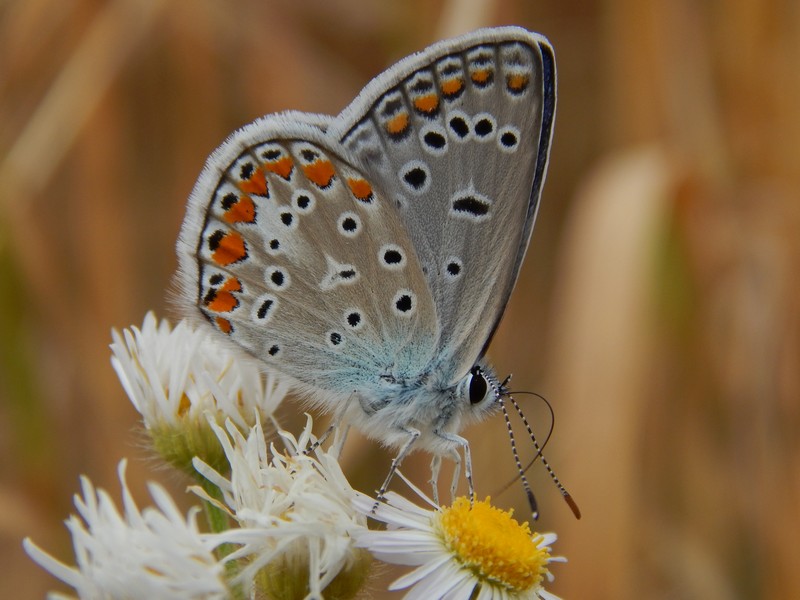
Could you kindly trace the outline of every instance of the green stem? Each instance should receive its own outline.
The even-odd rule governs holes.
[[[228,514],[223,510],[209,501],[204,501],[203,503],[208,524],[211,532],[215,533],[219,533],[228,529],[230,525],[230,519]],[[211,497],[222,502],[223,496],[218,487],[204,478],[199,478],[199,483],[206,493]]]
[[[210,531],[214,533],[220,533],[230,528],[230,518],[227,512],[210,502],[203,500],[203,506]],[[239,572],[239,565],[235,560],[225,563],[226,576],[233,600],[245,600],[245,594],[241,587],[230,584]],[[209,496],[222,502],[223,497],[222,493],[217,486],[200,476],[199,483]],[[219,561],[223,559],[236,549],[232,544],[222,544],[217,547],[215,552]]]

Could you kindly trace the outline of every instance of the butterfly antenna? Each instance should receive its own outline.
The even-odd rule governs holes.
[[[503,396],[498,395],[497,397],[503,413],[511,445],[513,457],[517,467],[520,480],[522,481],[523,487],[526,493],[532,513],[532,519],[538,520],[538,507],[537,503],[522,466],[516,446],[513,430],[507,409],[503,400]]]
[[[532,460],[531,463],[537,459],[540,459],[547,472],[560,492],[576,518],[581,519],[581,512],[575,501],[560,481],[549,463],[544,456],[533,431],[528,421],[519,405],[510,393],[506,393],[505,396],[511,402],[524,425],[537,453]],[[524,478],[524,472],[520,469],[520,475],[523,480],[523,484],[527,492],[530,488]],[[515,459],[519,468],[519,463],[512,437],[512,449],[514,449]],[[509,420],[503,403],[503,410],[506,417],[507,426],[510,428]],[[552,425],[544,444],[546,444],[549,439],[553,429]],[[552,406],[545,400],[551,411],[551,415],[553,415]],[[532,394],[541,397],[539,394]],[[550,423],[554,423],[554,419]]]
[[[531,488],[521,463],[510,418],[503,399],[509,395],[507,385],[512,378],[509,374],[499,386],[491,384],[497,401],[502,409],[511,445],[513,457],[518,470],[518,477],[522,482],[526,494],[528,499],[534,521],[538,519],[538,505],[534,494]]]

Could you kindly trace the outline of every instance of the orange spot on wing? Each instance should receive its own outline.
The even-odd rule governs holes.
[[[238,186],[240,190],[247,194],[254,194],[263,196],[267,196],[267,183],[263,172],[260,168],[256,168],[248,180],[239,182]]]
[[[359,200],[363,202],[368,202],[372,199],[373,191],[369,182],[361,178],[349,178],[347,181],[350,188],[354,196]]]
[[[461,90],[463,86],[463,82],[461,78],[455,78],[442,82],[441,87],[442,93],[447,96],[457,94]]]
[[[238,292],[242,290],[242,286],[240,281],[235,277],[229,277],[222,286],[219,290],[230,292]]]
[[[396,135],[405,131],[409,125],[409,116],[407,112],[401,112],[390,119],[385,126],[387,132],[392,135]]]
[[[224,219],[229,223],[237,223],[241,222],[248,223],[253,223],[255,220],[255,206],[252,200],[249,196],[243,196],[224,213]]]
[[[527,85],[529,81],[529,77],[524,74],[511,74],[507,76],[507,84],[510,89],[517,91],[522,90]]]
[[[436,94],[428,94],[416,98],[413,102],[415,109],[423,113],[433,113],[437,108],[440,100]]]
[[[471,77],[472,81],[478,84],[482,84],[486,83],[489,79],[491,75],[491,70],[487,69],[480,69],[471,73]]]
[[[292,158],[288,156],[284,156],[274,161],[265,163],[263,167],[266,171],[272,172],[288,180],[294,166]]]
[[[318,159],[307,165],[303,166],[303,170],[307,178],[319,187],[324,188],[328,187],[335,176],[335,172],[332,164],[330,161],[322,159]]]
[[[247,252],[244,240],[241,235],[233,231],[229,231],[220,239],[217,246],[212,253],[212,260],[222,266],[226,266],[241,260],[247,257]]]
[[[215,320],[216,324],[221,331],[226,334],[230,334],[233,330],[233,326],[229,320],[222,317],[217,317]]]
[[[218,290],[210,301],[206,303],[207,308],[215,312],[229,312],[235,309],[240,304],[230,291]]]

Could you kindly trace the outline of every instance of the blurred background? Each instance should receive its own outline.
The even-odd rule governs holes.
[[[74,559],[64,524],[82,473],[119,498],[116,463],[129,456],[129,480],[140,505],[150,504],[143,481],[160,480],[187,506],[186,481],[160,468],[143,444],[139,421],[109,365],[110,329],[140,325],[147,309],[175,318],[166,297],[176,263],[173,249],[189,192],[208,154],[234,129],[263,114],[288,109],[337,114],[374,75],[396,60],[441,38],[486,25],[517,24],[549,36],[557,52],[559,98],[553,151],[539,218],[520,281],[489,355],[500,374],[514,373],[514,388],[545,394],[555,410],[555,429],[546,453],[584,513],[576,522],[539,464],[529,471],[543,513],[536,528],[559,533],[555,551],[568,557],[550,590],[566,598],[800,598],[800,226],[800,3],[783,0],[658,0],[334,1],[0,0],[0,581],[6,597],[37,598],[59,584],[22,554],[20,539],[26,535],[70,564]],[[524,518],[528,509],[519,484],[497,493],[515,474],[502,417],[468,430],[476,466],[477,491]],[[391,456],[355,437],[346,449],[346,469],[356,487],[370,492],[383,480]],[[551,421],[543,403],[519,397],[540,438],[546,436]],[[429,457],[419,454],[404,470],[422,485],[426,480]],[[373,583],[372,597],[397,597],[382,591],[398,570]],[[302,411],[295,403],[281,415],[291,425]]]

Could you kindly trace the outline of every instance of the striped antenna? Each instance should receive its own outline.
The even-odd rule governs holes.
[[[492,386],[497,400],[502,409],[510,440],[514,459],[518,472],[518,476],[501,490],[501,494],[517,479],[521,480],[529,502],[534,519],[538,519],[538,510],[535,498],[525,474],[527,470],[537,459],[541,459],[542,463],[577,520],[581,518],[581,512],[575,501],[563,485],[546,459],[531,427],[521,408],[506,386],[511,380],[510,374],[498,387]],[[525,468],[522,467],[517,448],[513,430],[505,403],[506,398],[510,401],[523,423],[536,451],[536,455],[531,460]],[[523,393],[529,393],[542,399],[548,407],[554,420],[554,416],[551,405],[541,395],[530,392],[519,392]],[[546,445],[552,431],[552,426],[545,441]]]
[[[509,415],[502,396],[498,396],[498,400],[502,410],[507,428],[511,444],[512,452],[518,471],[518,475],[521,480],[528,499],[534,521],[538,519],[538,508],[536,500],[526,476],[521,464]]]
[[[504,395],[511,402],[524,425],[537,453],[533,460],[540,459],[546,470],[573,513],[576,519],[581,519],[581,512],[575,501],[560,481],[549,463],[544,456],[531,427],[520,406],[509,392]],[[516,455],[515,450],[515,459],[519,467],[519,460]],[[526,490],[529,489],[525,481]],[[509,422],[507,416],[505,421]],[[504,413],[506,412],[504,407]]]

